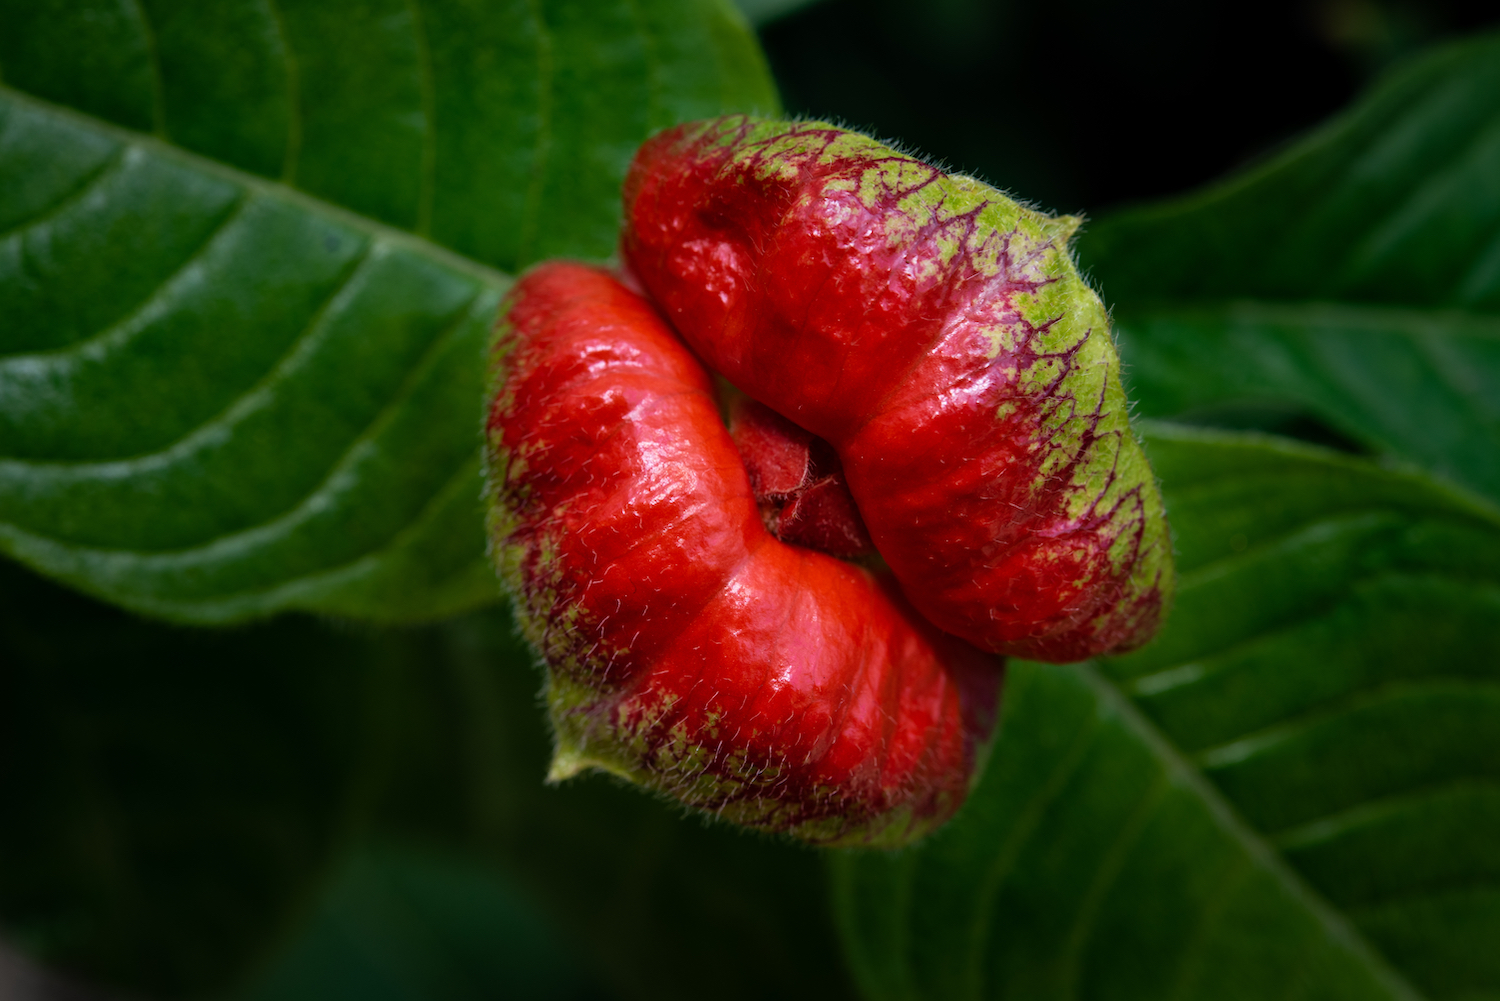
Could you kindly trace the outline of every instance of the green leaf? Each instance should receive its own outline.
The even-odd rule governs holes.
[[[0,550],[80,589],[142,612],[200,624],[233,621],[293,608],[391,621],[433,619],[496,600],[497,587],[483,557],[478,449],[484,342],[511,269],[552,254],[604,258],[614,249],[622,173],[636,145],[652,130],[689,117],[774,106],[774,95],[753,39],[729,6],[709,0],[540,4],[460,2],[117,3],[15,0],[0,10],[0,352]]]
[[[1500,36],[1491,35],[1441,49],[1394,73],[1352,110],[1263,166],[1191,197],[1108,216],[1080,240],[1079,251],[1114,307],[1131,396],[1148,416],[1183,415],[1212,422],[1276,419],[1277,404],[1304,408],[1358,442],[1423,466],[1450,481],[1500,502]]]
[[[1500,969],[1483,943],[1500,940],[1500,648],[1500,523],[1486,508],[1427,478],[1277,439],[1159,426],[1146,439],[1177,534],[1181,580],[1176,607],[1161,637],[1141,651],[1091,665],[1012,664],[999,737],[980,785],[956,822],[914,849],[897,855],[843,854],[833,860],[836,905],[846,945],[868,998],[1305,998],[1480,997],[1500,992]]]

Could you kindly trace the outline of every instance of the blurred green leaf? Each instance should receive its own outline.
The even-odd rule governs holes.
[[[237,1001],[325,1001],[345,998],[363,1001],[463,1001],[512,997],[529,1001],[580,1001],[607,996],[589,979],[585,956],[538,916],[532,900],[518,890],[500,869],[471,857],[393,847],[354,850],[341,862],[303,930],[248,989],[234,993]]]
[[[891,856],[844,854],[833,861],[840,925],[865,994],[872,998],[1349,998],[1404,997],[1475,998],[1500,992],[1500,970],[1485,943],[1500,941],[1500,673],[1500,522],[1487,509],[1425,478],[1278,439],[1161,426],[1147,436],[1177,536],[1181,582],[1176,608],[1160,638],[1139,652],[1083,666],[1012,664],[1001,731],[980,785],[956,822],[913,850]]]
[[[735,0],[735,4],[751,24],[758,28],[810,5],[819,0]]]
[[[1500,37],[1488,35],[1436,51],[1397,71],[1348,113],[1258,169],[1187,198],[1107,216],[1080,239],[1079,252],[1114,308],[1131,394],[1144,414],[1233,423],[1290,402],[1366,446],[1421,465],[1446,479],[1500,502]]]
[[[371,714],[380,682],[408,651],[412,637],[375,638],[333,631],[301,617],[233,630],[206,632],[148,623],[34,577],[8,561],[0,561],[0,842],[0,920],[7,936],[44,960],[129,989],[176,996],[211,988],[255,961],[285,925],[338,850],[372,793]]]
[[[700,998],[708,982],[716,998],[850,997],[816,852],[682,817],[679,809],[602,777],[544,786],[550,743],[536,698],[541,676],[505,612],[491,609],[436,627],[379,631],[332,626],[299,616],[224,630],[194,630],[138,619],[0,562],[0,858],[0,926],[7,937],[49,963],[135,996],[184,998],[244,989],[254,998],[531,996],[527,984],[544,983],[551,997]]]
[[[602,257],[613,251],[623,168],[648,132],[678,120],[739,109],[772,109],[776,99],[753,39],[730,7],[712,0],[515,3],[326,0],[277,4],[6,0],[0,9],[0,405],[0,550],[76,587],[142,612],[193,622],[229,622],[293,607],[389,621],[432,619],[496,600],[497,590],[482,553],[477,447],[485,337],[511,270],[550,254]]]

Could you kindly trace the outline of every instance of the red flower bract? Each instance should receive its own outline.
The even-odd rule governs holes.
[[[517,601],[520,624],[549,667],[548,699],[558,743],[553,777],[599,766],[739,822],[829,843],[902,843],[944,821],[962,801],[993,723],[1001,663],[990,652],[1070,660],[1142,642],[1154,628],[1173,580],[1159,495],[1128,424],[1104,314],[1065,254],[1072,223],[1031,213],[993,191],[832,127],[739,119],[688,125],[657,136],[639,152],[626,184],[625,261],[650,302],[602,270],[563,262],[539,266],[516,283],[497,334],[488,451],[494,558]],[[723,399],[700,358],[754,400]],[[820,549],[866,562],[870,540],[891,571],[839,560]]]

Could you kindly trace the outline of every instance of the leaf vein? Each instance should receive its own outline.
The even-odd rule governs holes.
[[[278,40],[286,76],[287,90],[287,128],[282,170],[280,179],[284,184],[294,185],[302,141],[301,91],[300,71],[279,4],[279,0],[264,0]]]
[[[1180,953],[1176,985],[1169,996],[1174,1001],[1189,998],[1201,972],[1201,960],[1210,940],[1210,934],[1222,917],[1239,886],[1253,871],[1250,855],[1246,854],[1236,860],[1207,899],[1195,924],[1188,943]]]
[[[1379,903],[1365,904],[1348,908],[1347,912],[1353,920],[1358,921],[1374,917],[1377,912],[1410,906],[1419,902],[1434,900],[1475,891],[1500,891],[1500,880],[1492,877],[1471,877],[1460,883],[1451,884],[1440,888],[1419,890],[1408,893],[1396,894],[1383,899]],[[1482,995],[1478,1001],[1484,1001]]]
[[[1396,793],[1367,800],[1300,823],[1293,827],[1266,834],[1267,838],[1280,850],[1290,850],[1319,843],[1388,815],[1400,813],[1446,793],[1487,790],[1500,791],[1500,776],[1468,775],[1458,779],[1441,779]]]
[[[650,31],[639,0],[626,0],[642,45],[648,77],[647,91],[648,95],[647,119],[649,131],[653,132],[669,123],[665,115],[662,95],[665,91],[662,79],[662,63],[655,40]]]
[[[117,479],[129,476],[160,473],[165,468],[190,458],[226,438],[234,427],[272,401],[274,388],[286,379],[302,359],[313,353],[321,340],[325,317],[336,314],[338,300],[373,255],[368,246],[363,253],[348,264],[343,275],[285,351],[271,364],[264,375],[244,391],[234,397],[214,416],[191,429],[187,434],[159,450],[119,460],[61,460],[33,461],[19,460],[15,463],[34,470],[65,470],[79,478],[94,477]]]
[[[1256,563],[1269,555],[1290,553],[1309,541],[1322,541],[1340,529],[1373,527],[1390,515],[1398,513],[1387,508],[1372,507],[1362,510],[1357,508],[1317,517],[1294,526],[1241,553],[1235,553],[1200,565],[1179,576],[1179,593],[1219,580],[1239,566]]]
[[[1383,218],[1350,252],[1342,272],[1340,284],[1347,285],[1362,273],[1367,274],[1387,259],[1393,247],[1397,247],[1412,226],[1431,213],[1419,210],[1426,204],[1443,202],[1441,188],[1451,185],[1485,144],[1493,142],[1496,129],[1500,123],[1493,123],[1489,129],[1475,129],[1466,135],[1466,144],[1444,156],[1444,170],[1423,171],[1420,183],[1412,188],[1405,189],[1403,199],[1386,207]]]
[[[83,591],[145,613],[186,618],[205,624],[227,622],[288,607],[319,608],[317,600],[296,600],[297,593],[312,591],[317,584],[356,577],[417,535],[441,509],[450,490],[461,488],[472,472],[473,456],[465,460],[409,522],[397,529],[391,537],[347,561],[294,576],[260,589],[253,588],[195,599],[150,598],[137,588],[123,594],[111,590],[96,574],[57,566],[56,553],[72,555],[75,566],[94,556],[119,556],[122,552],[72,546],[30,533],[19,527],[0,521],[0,540],[15,557],[41,571],[68,581]],[[38,557],[38,550],[49,553],[54,558]]]
[[[1066,938],[1061,959],[1064,981],[1063,998],[1077,999],[1083,951],[1108,891],[1119,877],[1129,852],[1135,845],[1170,785],[1168,773],[1164,770],[1143,795],[1139,803],[1102,856],[1093,879],[1080,904]]]
[[[517,259],[511,266],[519,268],[528,259],[531,245],[535,239],[540,225],[540,210],[546,175],[546,167],[552,143],[554,91],[556,84],[555,75],[553,39],[542,9],[543,0],[528,0],[537,29],[537,62],[539,78],[537,115],[538,119],[536,144],[529,183],[521,209],[517,243]]]
[[[418,68],[418,85],[424,120],[420,166],[418,209],[415,232],[425,237],[430,235],[435,192],[436,118],[436,104],[431,47],[425,27],[420,0],[406,0],[412,21]]]
[[[129,143],[147,155],[157,156],[215,178],[226,180],[250,192],[270,198],[327,219],[356,228],[393,246],[405,247],[454,271],[490,285],[503,288],[514,280],[510,274],[462,255],[410,232],[354,212],[333,203],[316,198],[294,187],[250,173],[149,136],[38,98],[16,90],[0,82],[0,96],[45,112],[58,118],[80,124],[100,134]]]
[[[148,17],[142,0],[128,0],[141,26],[146,46],[152,83],[153,110],[152,114],[154,134],[165,140],[169,138],[166,126],[165,113],[164,79],[160,64],[157,35],[154,28]]]
[[[985,960],[988,953],[986,946],[994,912],[994,902],[1006,878],[1018,862],[1022,850],[1030,840],[1047,809],[1060,795],[1085,758],[1101,723],[1094,717],[1084,726],[1043,784],[1021,810],[1010,837],[1002,844],[985,872],[975,896],[975,921],[971,930],[968,956],[970,996],[977,999],[987,997]]]
[[[117,347],[129,342],[143,329],[138,321],[180,277],[197,262],[222,235],[245,211],[251,200],[243,191],[229,207],[218,224],[208,231],[200,244],[161,282],[123,318],[91,336],[61,347],[37,351],[12,354],[0,362],[0,375],[8,365],[36,359],[50,359],[60,364],[65,357],[106,349],[106,341],[114,340]]]
[[[1120,687],[1134,699],[1154,696],[1215,678],[1229,668],[1213,662],[1255,650],[1322,621],[1330,620],[1340,605],[1334,604],[1279,623],[1275,627],[1224,646],[1200,649],[1184,660],[1165,665],[1148,673],[1119,680]],[[1415,573],[1380,571],[1350,578],[1341,599],[1377,582],[1402,581],[1412,583],[1452,582],[1474,587],[1472,580],[1452,575],[1431,572]],[[1500,582],[1480,586],[1489,601],[1500,597]]]
[[[1198,752],[1192,757],[1206,770],[1242,763],[1275,748],[1328,721],[1357,710],[1398,696],[1404,697],[1432,690],[1439,691],[1459,688],[1477,692],[1492,692],[1500,696],[1500,682],[1470,677],[1439,675],[1416,680],[1406,679],[1379,682],[1354,689],[1345,698],[1268,725],[1236,739]]]
[[[128,147],[121,146],[117,151],[83,176],[77,186],[66,191],[54,201],[39,209],[32,215],[20,220],[7,229],[0,231],[0,240],[7,240],[59,216],[70,207],[87,199],[92,192],[107,180],[107,175],[122,169]]]
[[[1378,954],[1341,914],[1331,909],[1270,845],[1263,835],[1248,825],[1213,783],[1188,761],[1127,697],[1106,680],[1092,663],[1086,662],[1076,667],[1106,704],[1112,706],[1163,763],[1170,778],[1194,794],[1222,829],[1247,851],[1253,862],[1269,873],[1318,920],[1329,937],[1363,960],[1395,997],[1416,1001],[1419,996],[1398,972]]]

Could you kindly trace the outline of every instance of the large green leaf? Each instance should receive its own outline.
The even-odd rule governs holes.
[[[1108,216],[1080,240],[1080,251],[1114,310],[1131,393],[1144,414],[1224,421],[1267,419],[1248,412],[1292,403],[1373,449],[1401,457],[1500,502],[1500,37],[1490,35],[1440,50],[1395,73],[1348,113],[1265,165],[1192,197]]]
[[[1393,998],[1475,998],[1500,995],[1500,966],[1490,945],[1500,940],[1500,613],[1500,523],[1483,507],[1425,478],[1276,439],[1157,426],[1147,438],[1177,535],[1181,580],[1177,607],[1159,639],[1138,653],[1084,665],[1012,664],[1000,734],[983,780],[956,822],[913,850],[891,856],[844,854],[834,859],[835,894],[846,944],[870,998]]]
[[[684,118],[775,104],[754,40],[728,6],[708,0],[591,3],[365,2],[10,2],[0,7],[0,338],[0,550],[63,581],[131,608],[186,621],[222,623],[292,607],[387,620],[429,619],[493,600],[498,592],[482,555],[477,454],[484,338],[511,269],[548,254],[603,257],[613,250],[621,176],[635,145],[653,129]]]

